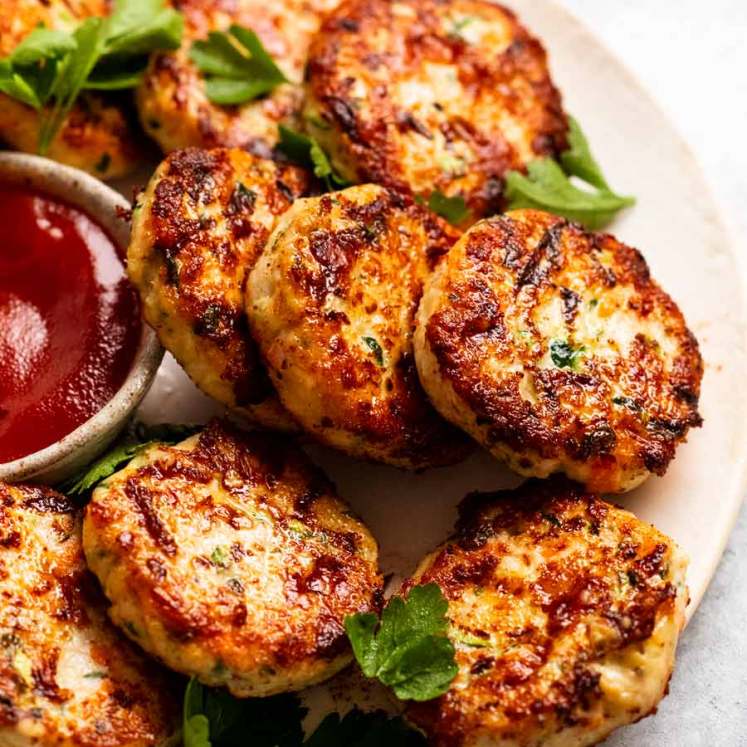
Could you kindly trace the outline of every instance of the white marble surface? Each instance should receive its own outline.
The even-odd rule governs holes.
[[[747,135],[747,2],[743,0],[625,0],[558,0],[594,30],[627,65],[657,99],[697,155],[742,252],[743,268],[747,268]],[[604,743],[610,747],[747,747],[747,545],[747,508],[746,504],[712,585],[680,643],[678,663],[669,694],[655,717],[628,728]],[[662,220],[676,220],[676,216],[662,216]]]

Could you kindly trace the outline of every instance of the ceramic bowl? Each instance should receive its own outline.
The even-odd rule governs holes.
[[[11,462],[0,464],[0,480],[11,482],[27,480],[52,484],[63,480],[97,457],[117,436],[150,387],[163,357],[163,350],[151,328],[142,322],[139,344],[129,373],[124,383],[114,396],[100,411],[69,434],[45,448]],[[3,152],[0,156],[0,183],[22,185],[60,199],[84,211],[106,230],[124,256],[129,238],[130,226],[127,217],[130,206],[126,199],[95,178],[75,168],[64,166],[48,159],[26,154]]]

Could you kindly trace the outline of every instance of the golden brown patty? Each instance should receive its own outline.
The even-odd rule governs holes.
[[[564,479],[530,480],[515,491],[471,495],[463,502],[455,536],[423,562],[410,583],[437,582],[449,602],[450,637],[455,645],[459,672],[448,692],[437,700],[409,707],[408,717],[427,732],[433,747],[581,747],[597,743],[614,729],[652,713],[666,692],[688,595],[684,582],[686,559],[671,540],[630,513],[604,502]]]
[[[281,220],[251,274],[247,286],[247,308],[251,327],[283,404],[303,427],[325,443],[359,457],[414,469],[453,462],[465,455],[465,439],[434,412],[418,383],[412,351],[414,317],[424,281],[434,264],[450,247],[458,235],[434,214],[414,204],[411,199],[374,185],[363,185],[322,197],[300,200]]]
[[[166,152],[191,146],[211,147],[220,146],[245,147],[261,155],[267,155],[277,140],[278,122],[291,122],[293,126],[302,102],[301,83],[309,40],[318,28],[323,14],[335,6],[340,0],[238,0],[216,2],[212,0],[173,0],[173,6],[185,15],[184,43],[179,51],[154,55],[143,82],[135,93],[142,126]],[[188,57],[193,41],[206,38],[210,31],[227,29],[234,23],[253,30],[291,83],[281,85],[269,95],[238,106],[222,106],[211,103],[206,95],[202,75]]]
[[[633,488],[652,473],[663,474],[689,429],[702,423],[697,408],[702,370],[698,346],[675,302],[653,281],[641,253],[608,235],[590,233],[564,219],[536,211],[517,211],[479,223],[466,233],[428,281],[418,315],[414,352],[421,380],[436,408],[520,474],[542,477],[559,470],[599,492],[621,492]]]
[[[51,159],[80,168],[104,179],[120,177],[131,171],[137,164],[142,154],[135,135],[121,108],[113,103],[115,99],[88,92],[82,95],[53,141],[46,155]],[[104,0],[3,0],[0,16],[0,58],[7,56],[37,25],[42,24],[49,28],[71,30],[83,19],[92,16],[102,16],[108,13],[109,3]],[[39,116],[34,109],[0,93],[0,140],[14,149],[35,154],[38,148]]]
[[[338,170],[353,181],[370,181],[428,196],[435,189],[449,196],[462,195],[476,217],[496,212],[503,207],[504,174],[511,169],[522,169],[536,157],[556,155],[566,147],[567,124],[559,94],[551,82],[542,45],[521,26],[512,12],[486,0],[347,0],[326,19],[309,52],[306,117],[310,130],[328,149]]]
[[[106,603],[93,577],[86,571],[80,537],[80,514],[66,497],[41,486],[0,484],[0,744],[16,747],[35,745],[62,747],[132,747],[175,744],[178,731],[178,707],[171,695],[178,686],[147,661],[116,630],[106,618]]]
[[[172,353],[203,392],[266,427],[291,429],[295,426],[279,404],[248,331],[243,302],[245,279],[281,214],[308,188],[307,174],[296,167],[278,165],[238,149],[186,150],[173,153],[158,167],[145,192],[138,197],[128,255],[128,274],[140,293],[146,320],[155,328],[163,345]]]
[[[87,560],[112,603],[111,618],[136,642],[175,670],[195,676],[208,685],[224,685],[239,697],[258,696],[302,688],[332,676],[351,660],[342,622],[347,615],[377,608],[383,584],[377,568],[377,545],[366,528],[339,498],[329,480],[295,447],[266,433],[241,433],[215,421],[201,433],[175,447],[153,446],[97,488],[87,509],[84,524],[84,543]]]

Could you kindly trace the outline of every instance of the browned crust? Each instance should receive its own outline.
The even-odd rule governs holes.
[[[106,618],[106,603],[93,576],[86,569],[80,539],[80,512],[68,498],[50,489],[39,485],[0,485],[0,731],[33,719],[40,730],[39,743],[101,747],[117,747],[162,744],[174,734],[178,708],[171,695],[176,686],[118,635]],[[97,666],[109,674],[86,701],[71,706],[74,693],[58,684],[58,665],[62,649],[73,629],[89,631],[100,628],[91,652]],[[14,666],[14,658],[20,655],[31,663],[32,691],[21,668]],[[23,582],[19,582],[15,570],[20,561],[23,565]],[[40,547],[41,536],[49,543]]]
[[[505,444],[517,451],[531,450],[548,459],[564,453],[593,467],[601,475],[620,466],[637,466],[657,474],[663,474],[690,427],[698,427],[702,421],[697,409],[703,366],[697,342],[674,301],[652,279],[642,254],[609,235],[590,233],[578,225],[538,211],[524,211],[480,223],[466,236],[463,247],[451,255],[444,295],[450,300],[427,320],[424,333],[442,374],[473,414],[477,424],[488,429],[487,445]],[[603,307],[606,290],[624,286],[631,292],[626,312],[641,320],[662,319],[678,353],[668,361],[653,341],[638,333],[627,356],[616,358],[614,365],[596,358],[591,350],[582,370],[538,367],[551,342],[540,335],[532,320],[533,309],[560,293],[565,307],[564,319],[568,339],[573,339],[578,297],[569,287],[580,283],[589,292],[596,292]],[[492,360],[521,364],[521,369],[531,373],[538,396],[534,404],[520,394],[521,372],[496,378],[485,371]],[[518,340],[510,329],[519,319],[528,336]],[[612,263],[603,264],[597,259],[602,251],[612,256]],[[624,401],[611,393],[614,384],[624,389]]]
[[[434,557],[416,583],[436,582],[452,605],[457,604],[466,591],[492,595],[493,608],[487,629],[462,617],[452,621],[458,631],[476,640],[494,641],[492,647],[457,647],[457,662],[469,681],[468,689],[454,688],[434,701],[408,706],[408,717],[427,732],[436,747],[455,747],[469,742],[464,739],[495,726],[503,737],[524,745],[523,735],[550,734],[564,728],[583,727],[603,695],[594,664],[633,644],[649,639],[658,620],[673,613],[678,590],[669,576],[673,544],[655,529],[561,477],[543,481],[531,479],[515,490],[469,494],[461,504],[455,535]],[[544,561],[529,581],[501,563],[506,557],[529,566],[531,554],[540,553]],[[525,603],[538,612],[537,618],[517,613]],[[630,713],[631,722],[647,714],[638,711]],[[526,625],[527,618],[543,622],[538,626]],[[543,669],[551,659],[556,667]]]
[[[157,263],[160,289],[166,303],[175,310],[184,326],[200,339],[200,344],[222,359],[225,367],[216,374],[232,386],[235,406],[256,405],[275,395],[250,334],[242,301],[245,279],[262,250],[271,230],[264,222],[252,219],[257,200],[275,217],[284,213],[296,199],[309,189],[308,174],[297,167],[265,163],[263,167],[276,171],[275,183],[254,184],[251,177],[251,167],[256,161],[248,154],[221,148],[210,150],[191,148],[172,153],[161,168],[160,175],[149,209],[153,258]],[[219,205],[219,214],[199,219],[201,207]],[[230,297],[223,291],[227,286],[238,291]],[[160,319],[151,319],[152,323],[158,328]]]
[[[434,134],[410,112],[402,109],[390,94],[396,85],[416,76],[428,62],[453,66],[464,93],[466,116],[438,117],[438,126],[449,143],[465,142],[477,155],[468,167],[470,183],[462,185],[434,169],[430,188],[450,194],[460,190],[476,218],[504,209],[504,175],[511,169],[525,170],[526,164],[494,117],[488,129],[485,116],[476,121],[469,108],[480,109],[484,98],[494,110],[512,114],[534,133],[531,146],[534,156],[556,156],[567,147],[567,123],[560,97],[549,76],[545,51],[539,41],[528,33],[509,9],[483,0],[458,0],[448,3],[437,0],[402,0],[401,4],[413,8],[415,19],[394,17],[390,0],[347,0],[325,20],[310,49],[307,71],[307,86],[327,124],[333,127],[345,160],[356,165],[357,180],[408,190],[414,178],[402,156],[401,134],[411,131],[421,134],[420,151],[429,152]],[[465,15],[492,18],[511,28],[512,41],[506,50],[490,57],[466,43],[458,34],[444,30],[444,16],[459,11]],[[369,93],[364,114],[353,92],[357,81],[364,81]],[[388,34],[383,49],[378,41],[381,33]]]
[[[346,615],[379,607],[382,583],[371,549],[372,542],[339,499],[331,482],[291,441],[265,433],[246,433],[222,421],[211,421],[190,450],[168,449],[123,478],[114,477],[95,493],[85,516],[96,545],[85,550],[117,555],[118,573],[125,573],[128,591],[147,617],[160,622],[173,645],[198,644],[226,668],[240,671],[264,666],[286,668],[315,659],[331,660],[347,652],[347,641],[342,624]],[[273,518],[273,543],[279,543],[276,552],[292,553],[296,541],[309,563],[299,566],[288,556],[286,565],[274,569],[282,578],[285,609],[274,611],[264,603],[262,585],[278,579],[242,578],[237,570],[235,583],[212,586],[211,557],[190,556],[175,534],[178,525],[185,540],[184,525],[194,523],[195,538],[203,527],[225,524],[228,531],[251,524],[255,505],[269,512]],[[231,501],[197,497],[188,487],[216,480]],[[324,541],[292,538],[296,521]],[[237,541],[230,546],[230,556],[237,562],[253,551]],[[344,520],[355,529],[336,529],[331,507],[349,517]],[[206,584],[195,586],[192,575],[201,567]]]

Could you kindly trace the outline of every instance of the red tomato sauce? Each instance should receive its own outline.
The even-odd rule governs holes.
[[[138,299],[128,282],[115,245],[103,229],[84,213],[56,199],[23,188],[0,184],[0,464],[37,451],[66,435],[101,409],[123,384],[130,369],[140,338],[140,317]]]

